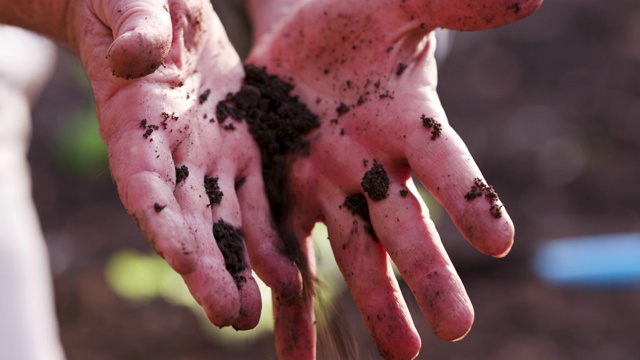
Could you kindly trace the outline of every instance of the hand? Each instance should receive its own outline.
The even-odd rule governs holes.
[[[497,257],[505,256],[513,245],[514,227],[495,191],[487,184],[463,142],[451,127],[436,93],[437,77],[434,29],[440,27],[467,30],[477,30],[501,25],[529,15],[540,5],[541,1],[396,1],[331,1],[255,0],[251,4],[256,40],[248,61],[293,82],[295,94],[319,116],[321,126],[309,135],[310,147],[307,155],[295,156],[289,171],[291,209],[284,221],[302,244],[301,249],[310,249],[308,233],[318,219],[326,223],[334,255],[355,301],[383,358],[413,358],[420,351],[420,341],[390,265],[389,256],[397,266],[437,336],[450,341],[462,338],[470,329],[474,316],[472,305],[459,278],[444,249],[434,225],[411,179],[412,172],[445,208],[465,238],[482,253]],[[315,342],[313,300],[276,308],[276,343],[280,358],[302,359],[314,357]],[[305,253],[312,265],[312,251]]]
[[[259,152],[244,123],[224,124],[215,121],[216,104],[228,94],[238,89],[244,76],[243,68],[209,2],[204,0],[159,0],[127,1],[87,0],[77,3],[75,17],[79,29],[73,42],[84,64],[95,96],[101,134],[109,150],[111,170],[124,206],[137,222],[154,249],[183,277],[191,292],[214,324],[248,330],[257,324],[261,307],[259,291],[251,272],[252,267],[272,289],[281,302],[293,301],[300,296],[301,286],[300,274],[294,264],[283,255],[283,246],[273,228],[262,180]]]

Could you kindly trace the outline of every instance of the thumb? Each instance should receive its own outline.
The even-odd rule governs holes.
[[[163,63],[169,52],[172,40],[172,23],[168,5],[166,0],[145,0],[137,1],[121,0],[111,1],[107,0],[104,4],[106,8],[104,12],[106,24],[111,28],[114,39],[108,50],[107,57],[111,70],[115,76],[127,79],[138,78],[152,73]]]

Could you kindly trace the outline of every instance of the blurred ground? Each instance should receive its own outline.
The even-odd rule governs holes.
[[[516,225],[516,244],[510,256],[500,261],[479,255],[462,239],[445,215],[439,220],[439,229],[475,305],[477,319],[471,333],[462,341],[450,345],[433,338],[414,301],[409,302],[424,343],[420,359],[635,359],[640,350],[637,333],[640,316],[640,287],[607,289],[559,287],[539,281],[530,270],[532,252],[547,238],[640,230],[640,160],[640,4],[636,1],[556,1],[547,1],[538,13],[519,23],[491,31],[457,34],[452,52],[440,72],[439,92],[452,124],[466,142],[486,177],[498,190]],[[107,258],[122,247],[148,251],[149,247],[120,204],[105,163],[99,170],[83,174],[73,173],[60,164],[57,137],[76,114],[92,104],[89,92],[76,79],[72,56],[62,55],[55,75],[34,110],[34,131],[30,159],[33,171],[34,195],[51,254],[62,340],[70,360],[129,359],[256,359],[275,358],[271,338],[265,338],[240,350],[228,349],[204,336],[192,312],[157,299],[146,305],[134,305],[118,297],[107,285],[102,271]],[[353,337],[362,359],[379,358],[349,294],[343,294],[335,306],[337,322]]]

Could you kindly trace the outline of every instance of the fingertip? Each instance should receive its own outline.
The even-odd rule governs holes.
[[[510,252],[513,246],[514,242],[513,237],[509,240],[511,241],[506,242],[503,250],[501,251],[497,249],[496,250],[491,256],[495,258],[503,258],[507,256]]]
[[[203,309],[210,322],[219,327],[224,327],[233,325],[239,316],[241,306],[239,293],[236,284],[222,263],[218,263],[217,259],[209,257],[201,257],[198,264],[196,271],[184,277],[186,283],[190,291],[194,298]]]
[[[114,76],[126,79],[132,79],[142,77],[153,73],[163,62],[168,55],[171,43],[171,37],[167,37],[160,33],[155,34],[134,29],[118,36],[111,45],[108,51],[107,58],[111,69]]]
[[[255,328],[259,322],[262,308],[262,304],[258,285],[252,277],[250,277],[240,290],[240,302],[241,304],[239,312],[239,316],[233,324],[233,328],[236,330],[249,330]]]
[[[439,339],[450,342],[455,342],[464,338],[471,331],[475,316],[474,309],[470,303],[467,303],[456,309],[452,309],[449,315],[441,320],[432,324],[432,328],[433,332]]]

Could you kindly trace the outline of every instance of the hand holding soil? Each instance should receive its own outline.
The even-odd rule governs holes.
[[[203,0],[145,1],[134,4],[127,1],[96,1],[83,1],[76,16],[83,30],[77,37],[77,46],[95,95],[101,134],[109,150],[111,169],[123,204],[136,221],[157,252],[177,271],[182,274],[191,292],[215,325],[249,329],[257,324],[261,307],[259,291],[251,272],[252,267],[285,303],[299,297],[301,286],[300,275],[292,261],[281,255],[282,245],[271,225],[270,213],[261,177],[259,151],[245,125],[225,126],[215,120],[216,105],[229,93],[238,89],[244,76],[243,68],[209,2]],[[254,261],[249,264],[248,253]]]
[[[444,27],[465,30],[478,30],[502,25],[527,16],[537,9],[541,1],[361,1],[325,1],[257,0],[251,2],[256,43],[247,61],[293,83],[293,92],[318,116],[321,125],[307,134],[308,148],[289,159],[287,202],[278,224],[299,240],[313,271],[313,256],[307,235],[318,219],[327,224],[334,255],[371,334],[384,358],[412,358],[420,351],[420,341],[390,265],[390,258],[397,265],[437,336],[452,341],[462,338],[470,329],[474,317],[473,308],[461,282],[443,247],[434,225],[411,179],[412,172],[445,208],[465,238],[482,253],[497,257],[505,256],[513,244],[514,228],[494,189],[486,183],[463,142],[451,127],[436,93],[437,78],[434,27]],[[313,301],[302,301],[292,306],[279,306],[276,310],[276,344],[280,358],[305,359],[314,357],[315,339]]]

